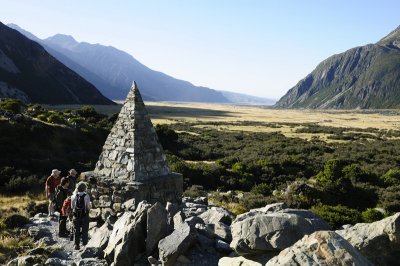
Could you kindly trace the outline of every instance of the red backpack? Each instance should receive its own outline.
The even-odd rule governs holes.
[[[71,198],[72,197],[67,197],[64,201],[62,207],[62,211],[61,209],[62,216],[68,216],[72,215]]]

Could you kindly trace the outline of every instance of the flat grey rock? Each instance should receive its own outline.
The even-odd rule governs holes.
[[[306,235],[292,246],[283,250],[275,257],[268,261],[266,266],[289,265],[310,266],[329,265],[333,266],[340,265],[370,266],[374,265],[370,262],[358,251],[349,243],[338,234],[332,231],[319,231],[310,235]]]
[[[381,220],[371,223],[360,223],[346,229],[335,231],[363,254],[364,256],[377,265],[395,265],[399,263],[400,259],[400,212]]]

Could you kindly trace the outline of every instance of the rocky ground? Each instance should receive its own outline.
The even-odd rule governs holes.
[[[31,219],[32,223],[27,230],[42,247],[30,251],[28,256],[17,258],[8,265],[33,265],[34,258],[45,254],[49,257],[44,265],[194,265],[269,265],[399,265],[400,253],[400,213],[371,224],[359,224],[336,231],[332,231],[329,225],[317,215],[307,210],[291,209],[282,203],[271,204],[261,208],[252,210],[236,217],[224,208],[208,205],[207,198],[184,198],[181,206],[169,203],[165,206],[159,203],[151,204],[143,201],[136,206],[131,202],[126,211],[116,216],[108,216],[105,222],[99,221],[91,224],[90,234],[91,238],[86,247],[78,251],[73,251],[73,244],[69,239],[57,237],[57,221],[40,214]]]
[[[45,214],[39,213],[30,219],[32,223],[26,226],[28,232],[33,238],[38,247],[29,251],[27,256],[17,258],[8,263],[8,265],[35,265],[32,261],[37,261],[45,259],[45,265],[73,265],[74,261],[78,265],[87,265],[85,261],[80,259],[80,255],[83,250],[83,246],[79,251],[74,250],[74,243],[68,238],[58,237],[58,216],[54,217],[49,217]],[[94,225],[92,222],[92,229]]]

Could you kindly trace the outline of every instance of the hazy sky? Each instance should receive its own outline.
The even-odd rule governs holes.
[[[400,25],[400,1],[336,0],[273,1],[263,0],[153,0],[132,1],[80,0],[17,0],[0,0],[0,20],[4,23],[14,23],[43,39],[57,33],[72,35],[76,40],[113,46],[129,53],[148,67],[196,84],[213,88],[246,93],[263,97],[278,98],[315,68],[318,63],[332,54],[339,53],[353,47],[375,42]]]

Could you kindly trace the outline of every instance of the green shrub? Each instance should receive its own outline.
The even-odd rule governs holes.
[[[259,183],[261,184],[254,185],[252,189],[251,190],[252,193],[256,194],[260,194],[266,196],[270,195],[271,193],[271,189],[269,185],[265,183]]]
[[[95,109],[94,107],[87,105],[85,107],[84,105],[81,109],[77,110],[77,113],[81,116],[86,118],[91,117],[96,117],[98,114]]]
[[[361,222],[362,218],[360,213],[358,210],[352,209],[341,205],[333,206],[320,204],[315,206],[310,209],[313,211],[326,221],[335,229],[337,229],[341,226],[347,224],[355,224]]]
[[[16,114],[17,114],[21,113],[23,105],[21,101],[17,99],[11,99],[5,98],[7,99],[2,99],[0,102],[0,109],[2,110]]]
[[[36,176],[32,175],[33,176],[23,177],[12,177],[9,181],[9,182],[5,184],[5,187],[8,191],[16,193],[23,192],[30,190],[38,185],[38,179]]]
[[[48,122],[46,121],[48,121],[47,116],[47,114],[39,114],[36,118],[42,121]]]
[[[46,111],[41,105],[37,104],[33,104],[29,105],[29,106],[26,111],[27,113],[28,114],[33,116],[37,116],[41,114]]]
[[[244,193],[243,199],[242,197],[239,201],[239,202],[244,208],[248,210],[256,208],[264,207],[265,205],[270,204],[276,202],[276,198],[272,197],[268,197],[262,196],[259,194],[255,194],[248,192],[250,193]]]
[[[169,125],[163,124],[159,124],[155,126],[156,132],[161,143],[164,149],[169,150],[176,150],[176,143],[178,139],[178,135]]]
[[[78,125],[84,124],[85,120],[84,118],[80,117],[75,117],[68,119],[68,122],[72,123],[76,123]]]
[[[390,169],[382,176],[381,175],[381,180],[387,185],[400,185],[400,170]]]
[[[6,184],[11,178],[15,173],[15,169],[13,167],[5,166],[0,168],[0,186],[2,186]]]
[[[48,204],[47,202],[39,203],[37,204],[36,202],[32,201],[30,201],[25,208],[25,210],[31,217],[37,214],[38,213],[46,213],[48,210]]]
[[[361,214],[363,221],[367,223],[371,223],[377,221],[378,221],[384,218],[384,214],[377,210],[372,208],[368,208],[368,209],[362,212]]]
[[[198,185],[192,185],[192,186],[185,190],[183,194],[186,197],[196,198],[197,197],[202,197],[207,196],[207,192],[203,190],[203,187]]]
[[[394,212],[400,212],[400,185],[396,185],[398,186],[388,186],[390,187],[380,189],[379,198],[379,205],[381,206],[387,211],[391,213]]]
[[[12,214],[4,219],[4,224],[7,229],[9,229],[20,228],[29,223],[30,223],[30,220],[26,217],[22,215],[18,214]]]
[[[58,114],[54,113],[50,114],[47,118],[48,122],[52,123],[57,124],[63,123],[63,117]]]

